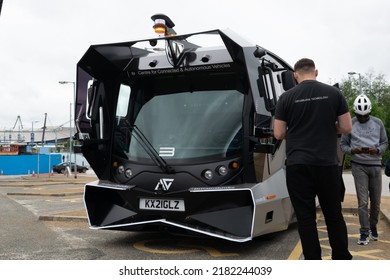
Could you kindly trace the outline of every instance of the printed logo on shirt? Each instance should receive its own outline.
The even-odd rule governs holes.
[[[328,96],[323,96],[319,97],[314,97],[310,98],[300,99],[295,100],[295,103],[307,102],[321,100],[328,99]]]

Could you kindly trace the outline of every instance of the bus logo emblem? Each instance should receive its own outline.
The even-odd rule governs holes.
[[[174,179],[167,178],[164,178],[160,179],[155,188],[155,190],[157,190],[161,189],[165,191],[168,191],[172,184],[174,180]]]
[[[164,157],[164,156],[167,157],[173,157],[175,154],[175,148],[173,147],[160,147],[159,154],[159,156]]]

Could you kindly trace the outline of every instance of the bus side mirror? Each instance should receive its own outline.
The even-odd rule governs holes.
[[[96,98],[97,83],[95,81],[91,80],[88,84],[89,86],[87,91],[86,110],[86,115],[88,119],[95,119],[96,117],[94,113],[94,110]]]
[[[289,70],[282,72],[281,77],[282,75],[282,81],[283,89],[286,91],[292,88],[297,84],[295,79],[294,76],[293,72]]]

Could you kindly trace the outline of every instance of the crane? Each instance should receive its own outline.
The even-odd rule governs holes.
[[[16,125],[18,122],[19,121],[21,127],[23,130],[23,126],[20,116],[18,115],[15,123],[13,129],[15,129]]]
[[[17,140],[19,142],[21,142],[21,138],[20,129],[21,127],[23,130],[23,125],[21,120],[20,115],[18,115],[15,123],[13,128],[14,130],[19,120],[19,128]]]
[[[42,126],[43,131],[42,134],[42,148],[44,145],[44,140],[46,128],[46,125],[47,113],[45,113],[44,124],[43,128]]]

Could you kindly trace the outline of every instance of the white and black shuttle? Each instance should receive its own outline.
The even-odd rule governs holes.
[[[76,138],[81,144],[81,150],[100,180],[85,185],[84,200],[91,228],[136,231],[165,230],[210,236],[238,242],[248,241],[257,236],[286,229],[292,221],[294,216],[285,181],[285,144],[272,137],[272,119],[278,96],[295,85],[292,69],[286,62],[268,50],[246,41],[229,30],[216,30],[183,35],[174,34],[170,19],[162,14],[151,17],[156,21],[155,27],[163,29],[164,34],[157,38],[110,44],[92,45],[77,64],[77,87],[76,126],[78,130]]]

